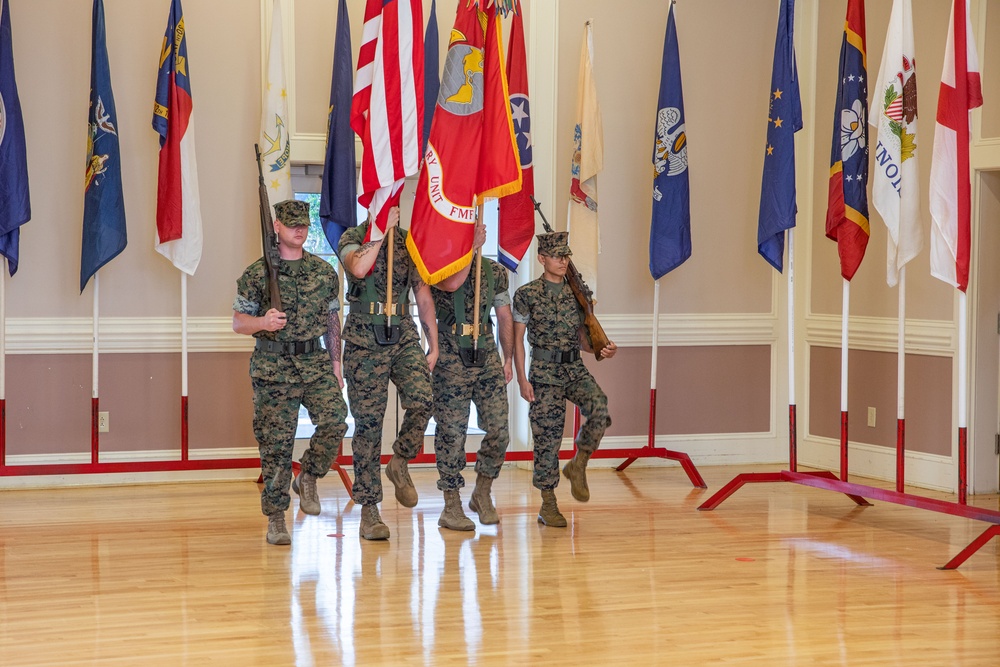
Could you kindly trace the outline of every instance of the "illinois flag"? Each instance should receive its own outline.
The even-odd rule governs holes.
[[[687,149],[678,43],[672,3],[669,9],[663,52],[653,155],[652,159],[654,168],[652,214],[649,250],[649,267],[655,281],[690,258],[692,251],[690,229],[690,194]]]
[[[518,12],[513,16],[506,69],[512,119],[522,174],[522,186],[519,191],[501,198],[499,202],[498,247],[498,260],[510,270],[515,272],[533,238],[535,209],[532,200],[534,193],[532,157],[532,143],[525,46],[522,14]]]
[[[185,23],[180,0],[172,0],[165,34],[160,56],[152,125],[160,137],[156,222],[157,235],[156,250],[170,260],[176,268],[190,275],[194,274],[200,261],[203,243],[199,193],[194,141],[193,106],[190,83],[190,66],[187,56]]]
[[[968,13],[968,0],[954,0],[948,33],[938,103],[930,178],[931,252],[930,265],[933,276],[952,285],[965,292],[968,285],[971,241],[970,112],[983,104],[977,54]]]
[[[290,154],[290,135],[287,123],[289,119],[284,71],[282,19],[280,0],[274,0],[268,51],[268,56],[259,142],[261,150],[262,168],[271,206],[279,202],[291,199],[293,195],[291,183]]]
[[[772,70],[767,135],[758,222],[758,253],[778,271],[782,271],[785,241],[785,231],[794,227],[797,210],[796,201],[794,133],[802,128],[802,118],[794,49],[794,0],[782,0],[780,10]]]
[[[106,39],[103,0],[94,0],[93,9],[92,52],[90,103],[88,122],[87,152],[80,286],[82,292],[90,278],[104,265],[119,254],[127,246],[127,239],[117,118],[112,90]]]
[[[452,30],[439,94],[423,164],[419,178],[407,246],[422,278],[432,285],[460,270],[471,261],[476,208],[488,197],[501,197],[517,191],[521,185],[521,172],[517,154],[505,75],[503,70],[501,25],[495,5],[482,9],[477,2],[459,2],[455,24]]]
[[[352,94],[352,76],[353,72],[350,27],[346,0],[340,0],[338,7],[332,79],[328,115],[328,129],[319,214],[325,235],[331,247],[337,250],[340,237],[346,229],[357,224],[356,168],[354,134],[350,126],[350,101]]]
[[[385,231],[389,208],[398,205],[406,177],[416,174],[420,165],[420,149],[423,125],[423,14],[420,0],[367,0],[351,110],[351,126],[362,140],[363,152],[358,186],[359,203],[368,209],[375,222],[368,227],[365,242],[382,238]]]
[[[917,80],[910,0],[894,0],[879,73],[874,92],[872,125],[877,127],[872,202],[887,226],[887,284],[894,287],[898,282],[900,269],[920,252],[923,242],[920,223],[919,176],[917,161]]]
[[[848,0],[847,12],[841,48],[837,95],[835,108],[826,222],[826,236],[838,243],[842,277],[851,281],[863,258],[870,235],[867,194],[868,172],[867,72],[866,65],[864,0]]]
[[[10,276],[17,272],[19,257],[19,228],[31,218],[24,126],[14,73],[12,38],[8,2],[3,0],[0,15],[0,254],[7,258]]]
[[[595,78],[593,74],[593,49],[592,22],[587,20],[581,51],[576,117],[574,129],[574,150],[571,167],[571,179],[567,226],[573,251],[574,263],[596,296],[597,290],[597,257],[600,251],[600,242],[598,220],[597,174],[603,169],[603,144],[601,112],[598,103]]]

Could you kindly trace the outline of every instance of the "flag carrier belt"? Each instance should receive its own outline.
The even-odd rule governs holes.
[[[558,363],[570,363],[579,360],[581,357],[579,349],[564,351],[533,348],[531,353],[532,359],[542,361]]]

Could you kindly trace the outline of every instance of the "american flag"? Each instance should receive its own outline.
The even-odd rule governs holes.
[[[366,241],[380,239],[384,233],[389,208],[398,205],[405,177],[418,173],[421,156],[420,151],[423,120],[423,13],[421,0],[367,0],[362,38],[356,74],[351,113],[351,126],[362,139],[363,153],[358,187],[359,202],[369,210],[375,221],[368,229]]]

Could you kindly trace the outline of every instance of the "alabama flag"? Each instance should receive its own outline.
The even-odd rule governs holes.
[[[202,225],[194,140],[194,125],[189,63],[187,58],[185,24],[180,0],[172,0],[167,26],[160,55],[152,125],[160,137],[159,168],[157,194],[156,224],[157,232],[156,250],[170,260],[176,268],[190,275],[194,274],[200,261],[203,246]]]
[[[931,250],[930,267],[933,276],[952,285],[965,292],[968,286],[971,240],[970,111],[983,103],[977,55],[968,14],[968,0],[953,0],[953,9],[948,32],[936,119],[935,135],[930,178]]]

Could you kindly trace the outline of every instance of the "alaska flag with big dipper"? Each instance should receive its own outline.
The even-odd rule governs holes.
[[[94,0],[93,12],[91,86],[90,105],[88,121],[87,156],[80,284],[81,293],[92,276],[126,247],[127,241],[117,118],[112,90],[106,39],[103,0]]]
[[[341,236],[347,228],[357,225],[357,203],[355,147],[354,132],[350,125],[353,69],[350,27],[346,0],[340,0],[338,8],[332,79],[330,98],[326,152],[322,183],[319,215],[325,235],[331,247],[336,251]]]
[[[785,241],[785,231],[794,227],[797,210],[795,176],[794,134],[803,127],[793,41],[794,0],[782,0],[779,16],[769,98],[769,114],[758,223],[758,250],[762,257],[778,271],[782,271]]]
[[[2,0],[2,11],[0,15],[0,254],[7,258],[9,272],[12,277],[17,272],[19,256],[19,227],[31,218],[24,127],[15,78],[9,9],[7,0]]]

